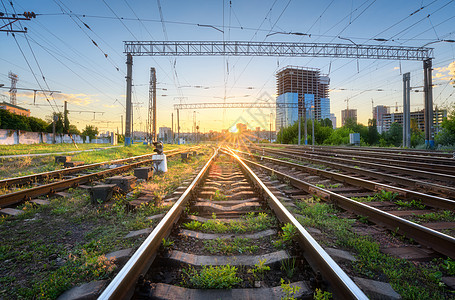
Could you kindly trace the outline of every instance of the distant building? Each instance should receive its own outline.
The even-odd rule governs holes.
[[[332,122],[333,129],[337,128],[336,127],[337,118],[336,117],[334,113],[331,113],[330,115],[330,119]]]
[[[290,104],[295,104],[296,107],[288,108],[278,107],[276,113],[276,131],[278,131],[283,127],[291,125],[298,120],[298,111],[303,117],[303,112],[305,107],[307,118],[314,118],[318,120],[326,118],[330,118],[329,77],[321,75],[319,69],[313,68],[307,68],[295,66],[287,66],[277,72],[277,104],[281,103]]]
[[[384,115],[389,114],[390,110],[391,109],[387,106],[379,105],[373,108],[373,119],[375,119],[378,132],[381,134],[384,130]]]
[[[238,131],[238,133],[242,133],[247,131],[247,125],[242,123],[238,123],[237,122],[236,127]]]
[[[159,127],[158,140],[160,140],[166,143],[168,143],[172,141],[172,129],[168,127]]]
[[[297,108],[288,107],[286,108],[277,108],[276,119],[276,131],[280,131],[282,127],[285,128],[291,125],[298,120],[298,113]],[[298,93],[284,93],[286,94],[279,95],[276,100],[277,104],[291,104],[298,105]]]
[[[389,130],[392,123],[397,123],[403,126],[403,113],[389,113],[383,115],[384,125],[384,130],[385,132]],[[441,124],[443,119],[447,117],[447,110],[433,110],[433,124],[434,134],[437,134],[441,129]],[[411,112],[410,120],[414,119],[417,123],[418,127],[423,132],[425,128],[424,117],[424,109],[419,111]]]
[[[346,109],[341,111],[341,120],[342,126],[344,126],[346,122],[347,119],[353,119],[356,123],[357,121],[357,109]]]
[[[3,109],[8,111],[14,114],[29,117],[30,115],[30,110],[28,109],[23,108],[19,106],[11,104],[6,102],[2,102],[1,104],[0,102],[0,109]]]

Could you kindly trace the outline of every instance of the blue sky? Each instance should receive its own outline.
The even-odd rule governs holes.
[[[297,0],[227,1],[171,1],[161,0],[162,23],[157,1],[107,0],[74,1],[62,0],[23,1],[13,0],[14,9],[19,13],[30,10],[37,14],[36,18],[19,24],[28,28],[28,33],[7,34],[1,31],[0,64],[0,82],[9,87],[8,71],[15,73],[20,77],[17,87],[58,90],[63,93],[46,96],[54,106],[49,107],[45,97],[39,95],[34,106],[32,93],[18,90],[18,104],[30,109],[33,115],[44,118],[60,107],[65,99],[69,102],[70,120],[81,129],[92,123],[103,131],[120,129],[121,114],[124,116],[126,60],[123,50],[123,41],[146,40],[217,40],[315,42],[351,43],[338,37],[348,38],[358,44],[422,46],[430,42],[455,39],[455,0],[420,0],[416,1],[342,0],[302,1]],[[401,61],[309,58],[217,57],[134,57],[133,70],[133,102],[138,103],[134,111],[134,129],[145,129],[147,114],[150,66],[157,69],[158,105],[158,126],[171,126],[172,104],[184,103],[222,102],[225,96],[227,102],[253,102],[259,99],[275,99],[275,72],[286,65],[319,68],[331,78],[331,109],[340,123],[340,111],[345,108],[349,98],[349,108],[357,108],[359,122],[366,124],[371,116],[372,104],[393,106],[394,112],[397,101],[401,112],[402,92],[402,73],[411,71],[411,86],[418,87],[423,84],[422,63]],[[455,43],[440,42],[427,45],[435,48],[434,71],[434,104],[445,107],[452,106],[455,99],[453,80],[455,73]],[[248,122],[251,127],[261,126],[268,129],[269,110],[247,110],[235,109],[224,112],[220,110],[199,110],[195,116],[202,131],[217,130],[229,127],[237,121]],[[181,126],[183,131],[191,131],[193,111],[181,111]],[[423,107],[423,92],[414,92],[411,96],[411,111]],[[1,0],[0,12],[11,14],[15,11],[7,0]],[[312,37],[280,34],[266,35],[275,32],[300,32],[310,34]],[[9,101],[7,90],[0,89],[0,101]],[[388,42],[372,42],[371,38],[385,38]],[[74,111],[95,111],[101,113],[80,113]],[[215,26],[218,30],[197,24]]]

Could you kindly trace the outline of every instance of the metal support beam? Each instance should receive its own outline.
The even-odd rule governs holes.
[[[125,146],[127,146],[131,145],[132,141],[131,136],[131,116],[132,108],[131,110],[132,103],[131,99],[132,87],[132,73],[133,59],[131,54],[128,54],[127,57],[127,63],[126,61],[127,66],[126,87],[126,102],[125,135]]]
[[[278,56],[287,57],[327,57],[375,59],[402,60],[411,60],[422,61],[433,57],[433,49],[424,47],[389,46],[385,45],[365,45],[322,43],[302,43],[280,42],[256,42],[234,41],[124,41],[124,53],[131,54],[137,56],[269,56],[274,57]]]
[[[180,131],[179,116],[179,109],[177,109],[177,144],[180,145]]]
[[[433,108],[432,85],[432,59],[430,58],[423,62],[424,72],[424,107],[425,113],[424,111],[425,134],[425,143],[428,147],[432,148],[434,147],[433,126]]]
[[[148,129],[147,127],[148,141],[150,143],[154,142],[157,140],[156,133],[156,71],[154,67],[151,67],[150,72],[149,98],[148,117]]]
[[[195,110],[202,109],[227,108],[269,108],[273,109],[276,108],[298,108],[298,104],[294,103],[282,103],[262,102],[264,103],[258,102],[235,102],[233,103],[204,103],[182,104],[174,104],[174,109],[178,110],[179,109],[183,110],[184,109],[191,109]]]
[[[405,147],[410,148],[411,144],[410,118],[410,73],[408,72],[403,74],[403,145],[401,146]]]

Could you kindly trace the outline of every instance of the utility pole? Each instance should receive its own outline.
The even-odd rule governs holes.
[[[69,123],[68,116],[67,101],[64,101],[64,123],[63,123],[65,131],[68,133],[69,131]]]
[[[307,129],[307,119],[306,106],[304,106],[304,122],[305,120],[304,125],[304,141],[306,146],[308,143],[308,139],[307,134],[308,136]]]
[[[56,122],[57,122],[59,118],[57,114],[55,112],[53,115],[53,144],[56,144]]]
[[[174,136],[174,122],[173,113],[171,113],[171,128],[172,140],[172,144],[174,144],[174,139],[175,141]]]
[[[180,145],[180,131],[179,116],[179,109],[177,109],[177,144]]]
[[[123,125],[123,115],[121,115],[121,130],[122,136],[124,134],[123,129],[124,128]]]
[[[147,129],[148,141],[152,142],[156,141],[156,71],[154,67],[150,67],[150,73],[149,96],[148,119],[148,125]]]
[[[10,71],[8,74],[8,78],[11,79],[11,87],[9,91],[10,93],[10,103],[13,105],[17,105],[16,97],[17,91],[16,84],[18,80],[18,75],[15,74]]]
[[[126,66],[127,64],[126,89],[126,109],[125,132],[125,146],[127,146],[131,145],[132,140],[130,139],[132,138],[131,134],[132,108],[131,100],[132,80],[132,72],[133,60],[132,56],[129,52],[127,55],[127,59]]]
[[[297,110],[298,114],[298,145],[301,145],[301,108],[300,110],[298,106]]]
[[[31,18],[36,18],[36,14],[33,12],[24,12],[24,14],[15,14],[10,17],[9,16],[4,14],[5,13],[0,13],[0,19],[7,20],[9,20],[9,23],[5,23],[4,25],[0,27],[0,32],[4,32],[13,33],[17,32],[18,33],[27,33],[27,29],[25,26],[23,30],[17,30],[12,28],[14,27],[11,25],[17,21],[24,20],[31,20]],[[25,16],[23,17],[17,17],[21,15]],[[10,27],[8,29],[7,25],[8,26]]]
[[[271,112],[270,115],[270,135],[269,133],[270,137],[270,143],[272,143],[272,118],[273,114]]]
[[[410,129],[410,89],[411,91],[410,84],[410,73],[408,72],[403,74],[403,144],[403,148],[406,147],[410,147],[411,134]]]

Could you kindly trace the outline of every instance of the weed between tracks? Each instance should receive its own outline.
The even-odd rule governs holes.
[[[267,229],[276,226],[277,222],[275,218],[265,213],[257,213],[251,212],[246,215],[240,220],[235,220],[228,222],[223,222],[217,219],[211,219],[203,223],[194,220],[183,224],[184,227],[191,230],[200,230],[204,232],[215,233],[242,233],[258,231]]]
[[[400,294],[403,299],[446,299],[454,296],[444,288],[444,284],[440,281],[443,274],[451,274],[447,271],[451,268],[450,262],[446,262],[439,260],[435,260],[430,263],[415,264],[411,262],[386,255],[380,252],[380,245],[367,236],[362,236],[354,232],[352,227],[355,221],[337,217],[338,211],[331,205],[320,203],[309,205],[303,201],[297,203],[299,209],[298,213],[306,218],[299,218],[299,222],[304,226],[318,228],[331,238],[329,243],[345,248],[349,249],[356,253],[357,261],[351,264],[356,273],[361,274],[365,277],[373,279],[381,278],[389,281],[393,288]]]
[[[123,239],[128,231],[152,227],[155,221],[148,220],[147,217],[165,211],[169,207],[144,204],[135,211],[127,211],[125,204],[127,200],[126,196],[117,195],[108,204],[92,206],[88,193],[79,189],[69,189],[70,197],[50,199],[50,206],[35,206],[30,203],[26,203],[20,207],[25,213],[17,217],[0,217],[0,299],[55,299],[63,292],[75,285],[91,281],[111,278],[119,270],[114,263],[106,259],[105,254],[118,250],[138,247],[143,241],[139,239]],[[187,165],[171,160],[169,162],[169,172],[165,175],[157,176],[146,184],[157,188],[157,194],[161,196],[172,190],[192,174],[196,167],[202,166],[204,157],[199,157]]]

